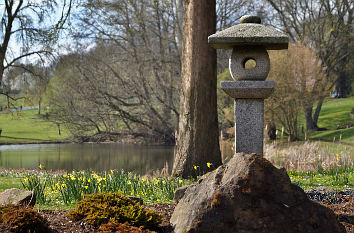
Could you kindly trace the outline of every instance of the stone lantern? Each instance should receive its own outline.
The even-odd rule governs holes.
[[[235,153],[239,152],[263,154],[263,143],[264,99],[268,98],[273,92],[275,85],[273,81],[265,81],[270,69],[270,62],[267,50],[279,50],[288,48],[288,36],[270,26],[261,25],[261,19],[256,16],[244,15],[240,20],[240,24],[236,25],[214,34],[208,37],[208,43],[216,49],[232,49],[232,54],[229,60],[229,67],[232,78],[236,81],[227,81],[221,82],[221,89],[225,91],[228,95],[235,99]],[[246,64],[250,59],[256,63],[254,67],[249,69]]]

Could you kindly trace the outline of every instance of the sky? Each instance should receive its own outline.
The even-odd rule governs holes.
[[[7,52],[7,57],[9,61],[11,58],[19,56],[21,53],[21,48],[22,46],[17,37],[21,34],[12,34],[9,45],[9,48]],[[55,24],[61,16],[61,11],[64,3],[68,4],[69,0],[61,0],[55,1],[58,5],[55,10],[55,11],[45,18],[44,25]],[[27,4],[32,4],[34,5],[38,4],[42,4],[48,0],[24,0],[23,6],[27,6]],[[0,2],[0,17],[5,17],[5,2],[2,0]],[[22,13],[24,13],[30,16],[37,21],[38,17],[36,16],[34,12],[27,11]],[[67,35],[63,35],[58,42],[62,43],[67,43]],[[3,41],[4,35],[4,30],[0,30],[0,43],[4,42]],[[13,30],[19,29],[19,24],[18,20],[14,22]],[[32,60],[38,58],[32,57],[28,57],[21,62],[29,62]],[[39,45],[30,48],[34,51],[39,49]],[[18,4],[19,0],[15,0],[15,6]],[[4,29],[4,27],[1,28]]]

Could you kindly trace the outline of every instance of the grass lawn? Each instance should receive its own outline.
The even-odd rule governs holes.
[[[23,188],[21,181],[24,178],[9,176],[0,176],[0,192],[2,192],[7,189],[14,188]]]
[[[308,189],[320,187],[328,187],[332,188],[336,190],[341,190],[354,187],[354,167],[343,169],[336,169],[326,170],[318,172],[319,171],[313,172],[306,172],[290,171],[288,172],[291,182],[299,186],[305,190]]]
[[[322,107],[319,118],[318,122],[318,126],[322,128],[326,128],[326,131],[312,132],[309,135],[311,139],[318,139],[333,140],[338,141],[340,140],[344,142],[353,143],[354,145],[354,127],[342,129],[336,129],[338,125],[342,127],[349,125],[354,123],[353,117],[351,119],[350,113],[354,105],[354,97],[348,97],[350,98],[329,99],[325,101]]]
[[[37,110],[30,110],[26,111],[0,114],[0,128],[2,128],[2,133],[0,139],[0,143],[39,143],[49,141],[55,141],[62,140],[68,137],[68,131],[67,133],[63,126],[61,129],[61,135],[58,134],[58,129],[56,125],[50,122],[47,122],[39,117],[37,114]]]

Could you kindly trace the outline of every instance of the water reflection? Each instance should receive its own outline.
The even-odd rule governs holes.
[[[155,170],[163,168],[166,162],[171,170],[173,159],[173,147],[169,146],[150,146],[132,145],[110,144],[29,144],[25,145],[6,145],[0,146],[0,167],[11,168],[24,168],[31,169],[38,168],[38,164],[43,164],[48,169],[57,170],[61,169],[70,170],[80,170],[107,171],[111,169],[123,169],[127,171],[134,171],[140,174],[150,173]]]

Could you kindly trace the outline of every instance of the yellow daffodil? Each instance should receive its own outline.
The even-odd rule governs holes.
[[[212,164],[213,163],[207,162],[207,163],[207,167],[210,168]]]

